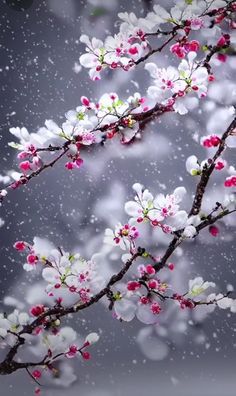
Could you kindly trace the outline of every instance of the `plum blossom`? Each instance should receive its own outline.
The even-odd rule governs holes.
[[[128,322],[134,319],[135,315],[140,322],[147,324],[155,324],[158,320],[158,316],[161,312],[161,308],[160,304],[156,301],[154,297],[152,299],[146,298],[144,294],[146,290],[142,287],[137,289],[137,291],[129,291],[124,284],[120,284],[115,287],[115,292],[113,292],[114,300],[113,308],[117,319],[120,319]]]
[[[169,261],[170,254],[186,239],[193,239],[205,225],[212,236],[218,236],[219,227],[213,224],[215,219],[219,220],[230,209],[235,210],[235,194],[229,194],[210,212],[202,213],[200,195],[199,214],[191,217],[181,206],[187,189],[179,187],[169,194],[153,194],[138,183],[134,183],[133,188],[136,193],[134,200],[126,202],[125,209],[130,218],[127,223],[118,223],[114,230],[106,229],[104,242],[122,249],[125,254],[111,252],[111,247],[102,247],[102,253],[94,254],[91,259],[85,259],[78,253],[67,252],[42,238],[35,238],[32,245],[20,239],[13,246],[18,252],[27,256],[23,268],[28,272],[33,270],[41,275],[42,281],[40,286],[43,296],[33,289],[34,299],[26,312],[20,312],[24,307],[12,301],[8,304],[18,308],[9,314],[0,314],[0,336],[5,344],[14,346],[13,338],[20,346],[22,334],[27,334],[25,341],[29,341],[30,349],[41,358],[40,369],[33,369],[32,376],[35,380],[40,379],[43,373],[56,376],[61,368],[54,368],[54,361],[58,358],[66,360],[79,356],[88,361],[92,355],[85,349],[99,340],[98,333],[89,333],[81,344],[78,334],[70,326],[62,327],[63,317],[85,308],[101,300],[118,320],[130,321],[135,318],[148,325],[159,324],[162,313],[168,312],[165,306],[173,304],[182,310],[195,309],[199,305],[210,305],[236,312],[236,301],[229,297],[230,293],[204,295],[210,287],[215,287],[215,283],[205,281],[199,276],[189,281],[188,292],[181,294],[175,291],[174,278],[176,265]],[[65,166],[69,171],[84,164],[80,154],[87,148],[118,136],[122,144],[130,143],[142,129],[146,121],[160,115],[156,109],[184,114],[197,106],[200,99],[206,96],[209,82],[214,80],[208,58],[212,56],[211,49],[221,51],[216,55],[222,63],[227,59],[224,52],[232,41],[230,35],[223,32],[220,26],[216,27],[224,19],[228,22],[228,17],[236,6],[220,0],[193,1],[177,0],[169,12],[157,4],[145,18],[139,18],[133,13],[120,13],[119,33],[101,40],[82,35],[80,39],[86,46],[86,53],[80,56],[80,64],[88,69],[91,80],[99,80],[104,69],[121,69],[128,71],[154,54],[166,49],[180,58],[178,66],[161,67],[154,62],[144,65],[153,80],[144,95],[137,92],[122,100],[116,92],[105,92],[96,102],[83,95],[79,105],[66,112],[65,117],[60,127],[52,120],[46,120],[43,127],[31,133],[25,128],[11,128],[10,133],[20,142],[9,145],[19,150],[18,156],[20,173],[11,170],[8,176],[0,176],[0,182],[8,183],[13,179],[10,187],[14,189],[21,184],[26,184],[30,178],[45,168],[53,166],[54,162],[48,162],[48,158],[60,158],[65,154]],[[236,187],[236,170],[220,157],[220,148],[235,147],[235,129],[231,133],[225,145],[224,138],[217,135],[218,128],[214,127],[210,134],[201,138],[200,143],[203,147],[215,149],[213,168],[209,169],[212,159],[199,162],[195,154],[186,159],[186,169],[193,176],[199,176],[212,169],[228,171],[229,176],[224,182],[225,187]],[[149,240],[156,243],[170,239],[166,252],[151,252],[151,247],[143,247],[150,234],[161,235],[160,240]],[[104,258],[103,249],[119,262],[120,267],[111,275],[111,268],[101,270],[96,261],[100,255],[100,265]],[[69,369],[65,368],[57,382],[71,383],[76,378]],[[212,37],[204,41],[193,40],[190,33],[202,29],[203,37],[212,29]],[[200,49],[208,54],[201,60],[197,60],[197,54]],[[155,49],[151,44],[154,39],[161,42]],[[164,334],[167,330],[161,326],[155,331]],[[7,188],[0,192],[1,201],[7,192]],[[216,103],[206,103],[206,109],[214,107]],[[127,273],[133,263],[136,271]],[[181,256],[182,252],[179,247],[175,254]],[[137,248],[137,239],[142,236],[142,240]],[[159,230],[172,235],[166,237]],[[216,8],[227,6],[227,11]],[[194,300],[201,295],[205,300]],[[170,32],[166,30],[168,24]],[[35,392],[39,394],[38,387]]]
[[[175,86],[175,92],[182,91],[183,93],[186,89],[190,89],[196,92],[199,98],[207,96],[206,95],[208,83],[208,72],[206,67],[200,66],[195,61],[196,56],[197,56],[196,52],[188,52],[187,59],[183,59],[178,67],[179,75],[180,77]]]
[[[89,69],[89,75],[92,80],[99,80],[101,71],[108,67],[112,69],[121,68],[128,70],[133,66],[134,62],[140,58],[144,53],[148,45],[147,37],[145,36],[145,32],[152,31],[154,24],[144,18],[137,18],[133,12],[129,14],[125,12],[126,13],[119,13],[118,16],[122,21],[119,32],[113,36],[108,36],[104,42],[95,38],[89,39],[88,35],[82,35],[79,40],[86,45],[86,53],[80,56],[80,64],[84,67]]]
[[[91,296],[90,288],[89,287],[92,274],[92,263],[85,260],[78,254],[74,255],[71,255],[68,253],[63,252],[63,256],[59,251],[56,250],[51,252],[49,258],[47,259],[50,263],[50,265],[42,270],[42,275],[43,279],[48,283],[46,290],[49,294],[53,296],[55,289],[66,288],[69,292],[78,294],[83,302],[85,302],[89,300]]]
[[[130,226],[129,224],[125,224],[123,227],[120,223],[116,227],[114,232],[110,229],[106,229],[105,232],[104,242],[113,246],[119,246],[122,250],[126,250],[131,248],[135,239],[139,236],[139,232],[135,226]]]
[[[154,5],[153,10],[144,17],[139,18],[133,13],[122,12],[117,15],[123,21],[119,25],[119,31],[113,36],[109,36],[103,41],[95,38],[89,39],[89,36],[83,34],[80,38],[81,42],[86,45],[86,53],[80,56],[80,64],[84,67],[89,69],[89,75],[92,80],[99,80],[101,77],[101,72],[108,67],[112,69],[122,68],[124,70],[130,70],[139,59],[143,56],[150,47],[149,36],[150,33],[155,33],[158,28],[163,24],[168,23],[173,28],[178,28],[180,35],[179,41],[189,34],[191,30],[198,30],[209,27],[210,21],[210,17],[204,13],[208,13],[221,3],[223,8],[227,3],[223,1],[213,1],[209,4],[206,2],[198,2],[194,1],[188,2],[182,0],[176,2],[176,5],[169,12],[159,5]],[[183,58],[188,51],[197,51],[200,47],[193,44],[194,40],[186,43],[186,37],[184,45],[180,45],[178,42],[171,47],[174,53],[178,47],[177,54]],[[224,46],[227,41],[224,34],[221,38],[220,44]]]
[[[87,35],[83,35],[80,37],[80,41],[86,45],[86,49],[87,53],[80,56],[80,64],[85,67],[90,69],[89,74],[91,79],[96,80],[100,79],[100,72],[102,68],[104,61],[105,50],[104,49],[104,43],[100,40],[96,38],[92,38],[92,40],[89,39]]]
[[[215,287],[215,283],[213,282],[208,282],[207,280],[205,283],[202,277],[196,277],[196,278],[189,281],[189,290],[188,295],[192,297],[196,297],[203,293],[205,291],[210,287]]]
[[[194,155],[192,155],[188,157],[186,161],[186,169],[188,173],[193,176],[197,176],[201,174],[201,165],[200,165],[198,160],[196,156]]]
[[[230,309],[231,312],[234,313],[236,312],[236,300],[231,298],[226,295],[224,295],[221,293],[217,294],[213,293],[209,295],[208,295],[206,300],[209,304],[209,302],[213,302],[215,305],[221,309]]]
[[[60,328],[60,331],[55,334],[52,334],[44,335],[42,339],[42,345],[43,343],[45,349],[45,353],[47,353],[49,348],[51,353],[51,354],[64,353],[65,353],[69,350],[70,346],[76,342],[77,338],[77,333],[71,327],[67,326]]]
[[[153,226],[157,226],[161,227],[164,232],[168,232],[182,228],[187,220],[187,214],[185,211],[179,210],[179,204],[182,200],[186,192],[185,188],[183,187],[176,188],[172,194],[164,196],[164,194],[158,194],[155,198],[147,189],[143,189],[139,183],[134,183],[133,188],[136,192],[135,201],[130,201],[126,202],[125,206],[125,210],[128,215],[131,216],[131,220],[138,223],[150,221]]]
[[[9,331],[13,333],[16,333],[22,330],[23,326],[27,325],[30,321],[30,318],[28,314],[24,312],[20,312],[17,308],[13,312],[8,315],[6,315],[0,314],[0,336],[4,338],[6,337]]]
[[[152,85],[147,89],[148,96],[163,104],[172,105],[175,111],[181,114],[186,114],[188,111],[188,106],[185,106],[184,97],[187,93],[192,93],[196,92],[199,99],[206,96],[208,81],[208,72],[206,67],[200,66],[195,60],[197,53],[192,51],[188,53],[187,58],[182,60],[177,69],[169,65],[165,70],[164,68],[160,69],[153,63],[146,63],[145,68],[150,74],[150,75],[154,80],[154,85]]]

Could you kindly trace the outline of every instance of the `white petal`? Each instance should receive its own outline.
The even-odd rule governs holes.
[[[137,217],[141,214],[140,213],[139,211],[141,210],[141,208],[139,204],[133,201],[129,201],[125,203],[125,210],[128,215],[132,217]]]
[[[135,304],[131,301],[127,299],[122,299],[120,300],[115,302],[114,307],[114,309],[118,317],[119,317],[123,320],[128,322],[132,320],[135,316],[136,308],[137,310],[136,304]]]
[[[47,282],[51,283],[55,283],[57,279],[61,278],[60,277],[57,270],[53,268],[44,268],[42,272],[42,276]]]
[[[138,308],[136,315],[139,320],[143,323],[148,324],[152,324],[157,323],[159,319],[158,316],[159,315],[155,315],[152,313],[149,305],[140,305]]]
[[[186,187],[180,186],[182,187],[179,187],[175,189],[173,194],[174,194],[176,201],[176,203],[178,203],[182,201],[183,199],[183,198],[187,192],[185,188]]]
[[[88,53],[81,55],[79,59],[81,65],[86,68],[90,68],[94,67],[97,62],[97,57],[95,55]]]

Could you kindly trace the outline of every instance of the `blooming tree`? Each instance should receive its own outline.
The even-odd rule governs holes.
[[[114,274],[106,273],[101,264],[102,251],[86,259],[77,252],[68,252],[46,240],[36,237],[31,242],[18,240],[13,247],[24,257],[23,269],[30,274],[34,273],[43,280],[43,294],[24,312],[15,304],[14,312],[0,314],[0,336],[7,353],[0,365],[0,373],[6,375],[24,368],[37,384],[34,392],[39,395],[41,383],[55,374],[58,361],[62,362],[77,357],[87,360],[91,357],[90,347],[100,339],[98,333],[94,332],[82,337],[64,322],[65,317],[71,317],[102,300],[115,319],[128,322],[136,318],[146,325],[155,325],[172,305],[182,311],[194,311],[203,306],[210,313],[214,308],[227,309],[232,313],[236,313],[236,302],[232,286],[220,292],[214,292],[215,282],[203,280],[201,275],[189,280],[188,288],[183,291],[175,288],[172,276],[180,270],[171,257],[186,242],[195,239],[204,229],[208,229],[213,238],[218,236],[219,229],[217,224],[236,212],[235,190],[236,184],[236,172],[234,164],[224,159],[225,152],[236,147],[236,121],[234,103],[230,103],[224,109],[222,124],[226,126],[222,134],[215,130],[197,140],[203,149],[201,160],[194,153],[186,158],[186,172],[196,179],[196,187],[190,208],[184,206],[184,198],[187,192],[185,187],[181,185],[165,194],[157,191],[153,192],[138,182],[133,185],[134,197],[125,204],[126,222],[120,223],[113,229],[107,228],[104,233],[104,244],[111,250],[119,251],[119,266]],[[131,146],[137,139],[141,140],[146,124],[154,122],[167,113],[175,112],[182,117],[201,106],[209,91],[220,80],[220,70],[234,53],[236,1],[212,0],[180,0],[169,10],[157,5],[144,17],[139,17],[132,13],[120,13],[119,32],[102,40],[82,35],[80,39],[85,46],[85,53],[80,56],[80,65],[88,69],[90,80],[100,80],[109,69],[116,74],[118,69],[127,74],[141,66],[150,76],[150,84],[144,92],[137,92],[126,98],[120,98],[116,92],[104,93],[98,101],[82,96],[80,105],[66,113],[64,122],[60,126],[50,119],[37,132],[29,133],[26,128],[12,127],[9,132],[19,141],[9,142],[10,146],[18,150],[19,171],[10,171],[0,179],[5,186],[0,193],[2,205],[8,193],[30,183],[31,179],[50,169],[59,161],[70,173],[83,166],[83,153],[90,147],[106,146],[106,150],[110,149],[109,140],[119,139],[121,144]],[[215,202],[213,197],[210,203],[210,210],[203,207],[210,180],[215,178],[222,193],[222,200]],[[174,64],[164,68],[159,64],[159,56],[165,50]],[[162,254],[156,246],[163,236],[168,240],[166,249]],[[155,238],[155,248],[150,248],[147,234]],[[32,358],[24,360],[25,349],[32,354]],[[216,173],[222,174],[218,179]]]

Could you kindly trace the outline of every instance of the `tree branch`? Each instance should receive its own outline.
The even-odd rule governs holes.
[[[11,348],[6,357],[0,364],[0,374],[5,375],[10,374],[19,369],[27,368],[33,366],[46,365],[45,358],[40,362],[25,362],[27,363],[18,362],[14,359],[20,347],[25,343],[24,334],[32,334],[33,330],[38,326],[42,324],[43,319],[47,318],[51,318],[53,316],[59,318],[69,314],[74,314],[98,302],[102,298],[110,293],[110,288],[124,277],[133,263],[137,258],[142,256],[146,249],[138,248],[136,252],[132,256],[125,264],[119,272],[111,277],[106,286],[99,292],[92,297],[88,302],[81,304],[76,304],[71,307],[66,308],[60,307],[56,307],[49,309],[42,314],[37,318],[30,324],[23,327],[23,328],[19,333],[15,334],[18,338],[18,339],[14,346]]]

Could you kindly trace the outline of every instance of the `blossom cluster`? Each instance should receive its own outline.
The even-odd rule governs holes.
[[[131,69],[144,58],[152,54],[151,38],[156,35],[159,41],[163,34],[171,37],[166,42],[159,47],[162,49],[174,39],[174,44],[170,45],[170,52],[175,54],[178,58],[182,59],[191,51],[199,51],[201,46],[199,42],[190,38],[190,33],[199,30],[207,30],[212,28],[217,25],[217,39],[215,43],[219,49],[227,48],[230,44],[230,36],[221,32],[219,25],[236,7],[235,2],[229,5],[227,1],[222,0],[204,1],[206,2],[176,0],[174,5],[169,12],[159,5],[154,5],[153,11],[148,13],[145,17],[138,18],[133,12],[129,14],[126,12],[117,14],[121,21],[119,25],[119,32],[113,36],[108,36],[105,41],[95,38],[89,39],[88,35],[81,35],[80,40],[86,47],[86,53],[80,56],[80,64],[84,67],[89,69],[90,78],[98,81],[101,77],[101,73],[105,68],[115,69],[120,68],[126,71]],[[167,25],[169,30],[162,32],[161,29],[162,25]]]
[[[193,225],[194,223],[196,226],[196,219],[190,218],[185,210],[180,210],[180,204],[186,193],[186,189],[183,187],[176,188],[172,194],[167,194],[166,197],[163,193],[157,194],[155,197],[149,190],[144,188],[140,183],[134,183],[133,188],[136,194],[134,200],[126,202],[125,207],[125,211],[130,217],[130,224],[139,224],[148,222],[154,227],[158,227],[165,233],[169,234],[184,228],[183,237],[191,237],[195,235],[196,231]]]
[[[19,150],[18,158],[22,162],[18,165],[25,175],[42,167],[43,162],[42,155],[45,155],[45,151],[53,153],[58,150],[67,150],[68,161],[65,166],[69,169],[79,168],[83,162],[80,153],[83,148],[113,137],[117,134],[119,134],[123,143],[127,143],[132,139],[139,129],[139,125],[133,116],[136,112],[141,112],[149,109],[145,99],[141,97],[138,93],[124,101],[121,100],[116,93],[111,93],[102,95],[98,102],[91,102],[87,97],[81,97],[81,105],[74,110],[70,110],[65,114],[66,119],[60,128],[53,120],[45,120],[45,126],[41,128],[35,133],[29,133],[26,128],[10,128],[10,131],[21,143],[10,142],[9,145]]]
[[[55,374],[57,369],[54,362],[63,358],[67,360],[80,355],[85,361],[90,359],[89,347],[99,339],[98,333],[91,333],[84,337],[79,336],[75,330],[63,324],[63,316],[77,312],[103,299],[116,320],[130,321],[135,318],[147,325],[158,323],[168,304],[173,304],[181,310],[196,309],[201,305],[229,309],[231,313],[236,313],[236,300],[230,297],[230,293],[209,293],[216,286],[214,282],[206,281],[201,277],[190,279],[185,292],[177,290],[171,281],[177,264],[169,261],[169,257],[183,240],[195,238],[201,229],[207,225],[212,236],[217,237],[220,231],[214,222],[227,214],[235,211],[235,195],[228,195],[205,215],[202,210],[202,200],[206,184],[203,177],[208,180],[212,170],[223,170],[229,174],[224,183],[225,187],[236,187],[236,170],[221,157],[226,146],[235,147],[235,127],[226,138],[216,131],[201,138],[199,143],[207,150],[214,150],[213,156],[200,161],[194,154],[186,159],[186,169],[192,176],[200,176],[200,194],[197,198],[196,212],[182,209],[187,191],[182,185],[169,194],[153,194],[140,183],[133,184],[134,199],[125,203],[125,211],[129,218],[125,223],[118,223],[114,229],[105,229],[104,242],[109,253],[113,248],[121,248],[117,270],[110,278],[98,265],[95,254],[88,261],[78,253],[65,252],[63,248],[56,248],[51,242],[35,237],[33,244],[20,240],[13,245],[15,249],[26,256],[23,268],[29,276],[40,274],[40,279],[43,289],[43,296],[35,297],[37,301],[22,312],[16,304],[13,312],[0,314],[0,335],[3,345],[18,348],[22,341],[33,351],[39,360],[31,374],[36,381],[41,380],[42,374]],[[145,18],[137,18],[135,14],[119,13],[121,22],[119,31],[114,37],[110,36],[103,41],[83,35],[80,41],[86,45],[86,53],[80,56],[80,64],[88,69],[91,80],[99,80],[104,69],[122,69],[127,71],[153,55],[169,47],[169,56],[173,54],[178,62],[177,66],[160,67],[158,62],[146,63],[144,68],[151,76],[151,83],[144,96],[138,92],[122,101],[116,92],[106,93],[96,102],[82,95],[80,105],[67,113],[61,127],[50,119],[35,133],[29,133],[26,128],[11,128],[9,132],[20,141],[9,144],[18,150],[19,168],[22,173],[14,172],[6,176],[0,176],[0,181],[7,185],[13,177],[10,187],[14,189],[26,183],[43,169],[52,165],[64,155],[66,159],[65,167],[69,170],[80,168],[83,162],[82,153],[88,147],[118,136],[123,144],[130,143],[142,128],[142,121],[153,119],[158,111],[162,112],[173,111],[179,114],[184,114],[208,94],[209,84],[215,80],[210,63],[211,57],[215,55],[219,61],[224,61],[231,42],[231,36],[222,30],[221,22],[233,27],[230,16],[236,9],[236,3],[222,0],[190,1],[178,0],[169,12],[157,4]],[[149,232],[167,239],[173,238],[167,249],[166,260],[160,252],[152,254],[147,247],[142,247],[146,242],[144,234],[147,227]],[[190,35],[199,30],[205,35],[211,29],[215,34],[202,43]],[[156,38],[161,45],[153,50],[152,41]],[[7,195],[7,190],[1,190],[0,199]],[[170,31],[160,30],[168,26]],[[133,271],[127,272],[134,263]],[[34,393],[40,392],[38,387]]]
[[[47,294],[58,302],[62,303],[62,296],[64,292],[71,294],[75,297],[77,303],[84,303],[88,302],[93,294],[93,289],[96,278],[96,273],[94,269],[94,265],[92,261],[86,261],[79,253],[73,254],[66,252],[62,249],[57,249],[50,243],[36,237],[32,246],[25,241],[17,241],[13,247],[20,252],[27,252],[26,262],[23,266],[24,270],[28,272],[39,269],[42,270],[42,277],[46,282],[46,286],[45,290]],[[40,314],[44,311],[38,313]]]

